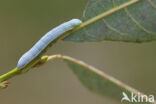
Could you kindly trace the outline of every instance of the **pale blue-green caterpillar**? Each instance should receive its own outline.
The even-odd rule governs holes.
[[[83,23],[82,22],[82,21],[78,19],[73,19],[69,21],[64,23],[53,29],[44,35],[35,45],[20,58],[17,65],[17,68],[20,70],[26,67],[36,60],[36,61],[40,59],[42,55],[46,52],[48,48],[52,45],[62,36],[68,31],[73,29]]]

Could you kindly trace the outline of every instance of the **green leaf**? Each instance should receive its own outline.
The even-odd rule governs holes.
[[[66,41],[75,41],[79,42],[88,41],[99,41],[108,40],[119,41],[138,42],[151,41],[156,39],[156,0],[90,0],[84,12],[83,21],[87,21],[92,19],[93,21],[89,23],[78,31],[77,31],[73,33],[64,40]],[[100,15],[105,14],[107,14],[108,11],[109,15],[105,15],[101,18]],[[119,10],[119,7],[123,7],[121,8]]]
[[[122,96],[126,94],[129,98],[130,100],[131,98],[131,94],[133,93],[137,95],[138,95],[139,92],[136,90],[121,82],[109,75],[105,73],[104,73],[97,69],[91,66],[86,64],[83,62],[72,58],[67,56],[62,56],[59,58],[63,58],[70,68],[76,75],[81,82],[90,90],[92,91],[100,94],[111,98],[120,102],[121,102]],[[155,104],[153,103],[142,103],[144,102],[138,103],[138,102],[136,103],[125,101],[122,102],[125,104]]]

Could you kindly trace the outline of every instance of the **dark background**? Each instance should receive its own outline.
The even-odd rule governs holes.
[[[6,73],[16,66],[18,60],[22,54],[32,47],[33,44],[42,36],[51,29],[65,21],[67,21],[73,18],[81,18],[83,11],[88,0],[22,0],[0,0],[0,57],[1,58],[0,65],[0,74]],[[61,41],[49,50],[47,54],[49,55],[61,53],[62,54],[71,56],[78,59],[82,60],[91,65],[105,72],[126,83],[144,93],[149,94],[154,94],[156,97],[156,85],[155,81],[156,65],[156,42],[152,42],[139,44],[132,43],[116,42],[107,41],[96,43],[83,43],[65,42]],[[9,88],[0,91],[0,103],[3,104],[86,104],[116,104],[116,102],[112,100],[102,96],[93,93],[87,90],[79,81],[76,77],[66,65],[61,60],[56,60],[45,65],[37,69],[32,70],[27,73],[12,79]]]

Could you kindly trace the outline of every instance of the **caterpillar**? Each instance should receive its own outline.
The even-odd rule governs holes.
[[[20,70],[22,70],[23,68],[27,68],[25,67],[32,65],[30,64],[34,64],[38,62],[38,61],[49,48],[50,47],[58,40],[66,34],[66,32],[67,32],[82,24],[82,21],[78,19],[73,19],[60,25],[54,28],[44,35],[32,48],[23,55],[22,56],[19,60],[17,64],[17,68]]]

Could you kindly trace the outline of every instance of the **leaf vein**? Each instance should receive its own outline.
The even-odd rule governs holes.
[[[141,25],[129,12],[127,8],[124,9],[126,13],[135,24],[141,29],[145,32],[151,35],[154,35],[155,37],[156,33],[153,32],[148,30]]]
[[[156,6],[151,0],[147,0],[150,5],[154,8],[156,8]]]
[[[96,36],[92,35],[89,33],[88,32],[86,29],[87,28],[84,28],[84,32],[85,32],[87,36],[94,38],[95,40],[99,40],[98,39]]]
[[[112,31],[117,33],[121,36],[126,36],[124,35],[130,36],[128,34],[124,33],[121,32],[113,27],[108,23],[107,22],[104,18],[102,20],[105,26]],[[116,7],[115,1],[113,0],[112,1],[113,8],[114,7]],[[92,10],[97,16],[98,14],[93,8]],[[105,7],[100,3],[99,2],[99,6],[103,8]],[[113,1],[114,1],[114,2],[113,3]]]
[[[111,30],[119,34],[120,35],[125,35],[130,36],[128,34],[124,33],[123,33],[115,28],[113,27],[108,23],[107,22],[105,19],[102,19],[102,20],[107,27]],[[116,7],[116,4],[114,0],[112,0],[112,3],[113,7]],[[100,4],[100,5],[103,9],[103,5]]]
[[[116,4],[114,0],[112,0],[112,3],[113,7],[116,7]]]
[[[119,31],[113,27],[108,23],[107,22],[105,19],[102,19],[102,20],[107,27],[111,30],[120,34],[121,35],[126,35],[131,36],[127,34]]]

